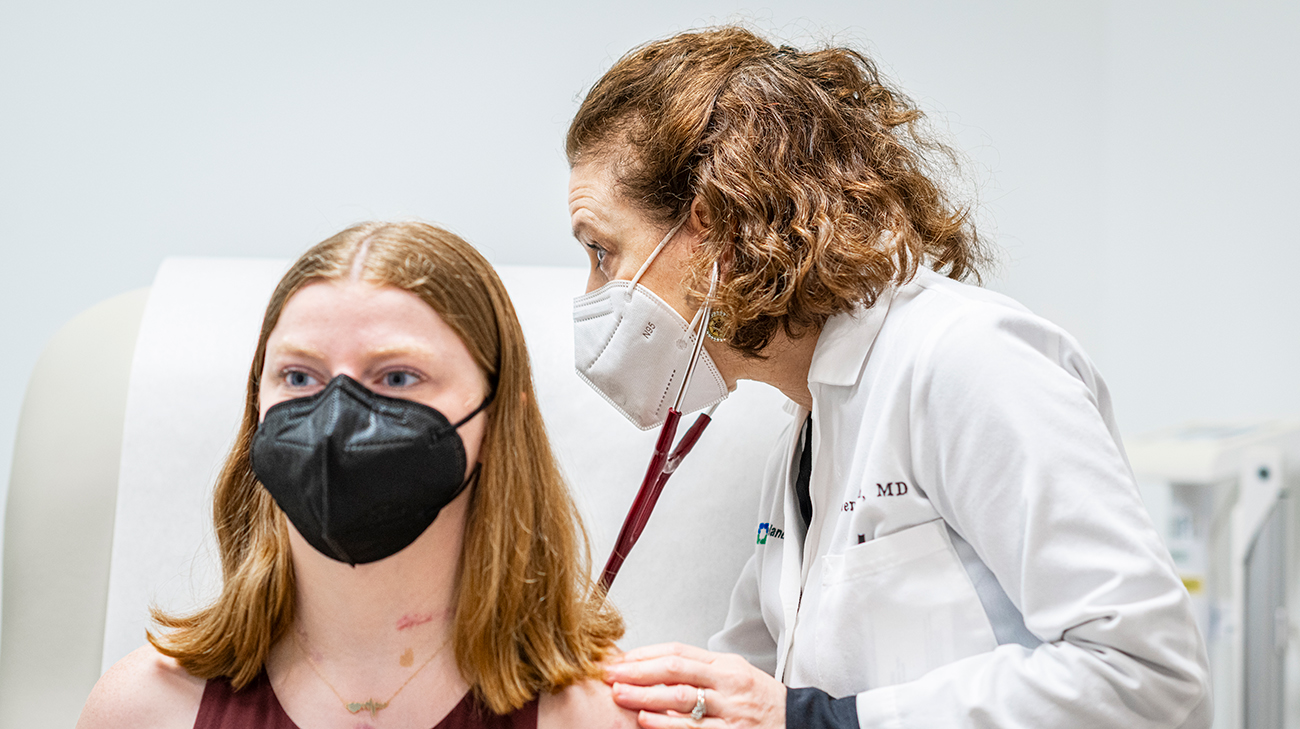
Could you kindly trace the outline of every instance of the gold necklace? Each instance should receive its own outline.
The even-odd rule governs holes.
[[[348,702],[324,675],[302,643],[297,631],[293,631],[295,643],[315,673],[340,701],[346,710],[353,714],[363,711],[368,711],[374,720],[378,712],[388,707],[392,700],[436,657],[444,650],[451,640],[452,636],[448,636],[441,646],[410,675],[387,700],[381,702],[371,698],[364,702]]]

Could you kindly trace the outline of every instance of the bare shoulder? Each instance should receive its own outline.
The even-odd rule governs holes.
[[[610,687],[601,681],[585,680],[570,686],[554,694],[543,694],[539,703],[538,729],[559,729],[571,727],[580,727],[584,729],[637,729],[637,713],[622,709],[614,703]]]
[[[206,682],[189,674],[172,659],[159,653],[149,644],[136,650],[118,662],[99,679],[91,693],[77,723],[77,729],[114,729],[118,727],[139,727],[143,729],[188,729],[194,725]]]

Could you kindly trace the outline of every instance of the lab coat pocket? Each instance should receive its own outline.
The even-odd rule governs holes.
[[[817,620],[817,669],[821,679],[820,687],[836,696],[855,694],[868,689],[910,681],[941,665],[996,648],[996,639],[977,594],[949,540],[943,519],[935,519],[824,557],[822,591]]]

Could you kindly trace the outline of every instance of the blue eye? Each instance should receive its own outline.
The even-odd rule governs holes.
[[[383,382],[385,386],[393,388],[403,388],[411,386],[416,383],[416,378],[414,374],[406,371],[394,371],[385,374],[383,378]]]
[[[306,387],[315,384],[315,380],[308,374],[302,371],[296,370],[292,370],[284,373],[284,381],[291,387]]]
[[[607,250],[593,244],[587,244],[587,247],[593,251],[598,266],[603,265],[603,261],[607,255]]]

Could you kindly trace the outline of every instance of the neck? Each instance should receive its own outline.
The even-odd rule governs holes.
[[[297,592],[297,606],[294,630],[306,649],[316,658],[324,654],[330,662],[341,661],[357,664],[387,664],[410,649],[417,665],[450,637],[454,618],[457,575],[469,490],[443,509],[433,524],[413,543],[396,554],[379,561],[354,567],[330,559],[312,549],[295,532],[292,542]]]
[[[763,351],[764,359],[744,357],[724,345],[710,346],[710,354],[730,388],[739,380],[753,380],[773,386],[794,402],[808,410],[812,409],[812,397],[808,385],[808,378],[819,332],[810,332],[797,339],[792,339],[782,330],[778,329],[770,344]]]
[[[430,726],[449,711],[468,688],[458,668],[452,643],[458,568],[470,489],[444,508],[432,525],[411,545],[384,560],[354,567],[331,560],[310,547],[294,529],[290,533],[297,601],[292,633],[273,646],[265,667],[279,700],[298,726],[373,726],[380,717],[390,726]]]

